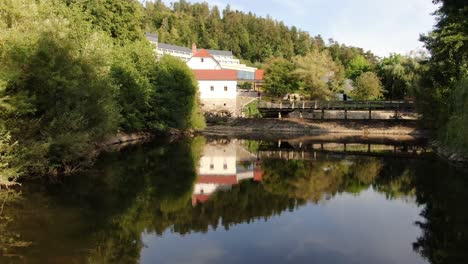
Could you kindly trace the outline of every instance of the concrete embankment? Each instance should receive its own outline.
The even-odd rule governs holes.
[[[406,135],[417,138],[423,138],[429,136],[426,130],[418,128],[416,121],[380,120],[328,120],[324,121],[320,120],[294,119],[268,119],[261,118],[257,119],[232,119],[210,124],[201,134],[211,136],[221,135],[230,136],[254,135],[265,136],[272,135],[295,136],[301,136],[327,134],[337,134],[360,135],[366,136],[373,135]]]

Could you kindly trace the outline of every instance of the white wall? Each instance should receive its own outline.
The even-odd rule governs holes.
[[[235,99],[237,95],[237,81],[198,81],[199,90],[201,99]],[[225,91],[225,87],[227,87],[227,91]],[[213,91],[212,92],[211,87],[213,87]]]
[[[199,175],[224,175],[228,176],[236,175],[237,170],[236,163],[237,158],[236,155],[236,149],[234,145],[231,144],[222,146],[212,145],[207,145],[204,147],[202,156],[200,160],[199,167]]]
[[[221,67],[218,62],[214,59],[209,57],[202,58],[198,57],[192,57],[187,63],[187,64],[191,69],[210,70],[217,70],[221,69]]]

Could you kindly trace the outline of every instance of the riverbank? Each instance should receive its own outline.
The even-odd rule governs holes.
[[[341,134],[363,136],[403,135],[418,138],[427,138],[429,134],[427,130],[419,128],[416,121],[380,120],[350,120],[346,121],[342,120],[313,120],[289,118],[287,119],[270,119],[260,118],[258,119],[229,119],[214,123],[209,123],[207,128],[200,133],[207,136],[218,136],[222,135],[229,136],[239,136],[248,135],[253,136],[257,135],[262,137],[280,135],[289,137],[294,136],[305,136],[329,134]]]
[[[438,142],[434,142],[430,145],[435,149],[437,154],[442,158],[456,165],[464,167],[468,167],[468,156],[452,149]]]

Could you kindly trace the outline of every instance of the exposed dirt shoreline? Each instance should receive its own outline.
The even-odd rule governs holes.
[[[430,136],[429,131],[419,128],[416,121],[374,120],[347,120],[328,120],[282,119],[230,119],[209,124],[205,130],[196,132],[192,131],[182,131],[175,129],[170,129],[161,134],[153,134],[148,132],[120,133],[108,139],[98,146],[96,154],[106,150],[117,151],[130,145],[140,144],[160,137],[170,141],[186,137],[191,137],[195,134],[217,138],[239,137],[244,139],[263,140],[293,139],[305,141],[309,140],[318,142],[323,141],[344,142],[382,142],[392,143],[417,142],[427,142]],[[460,166],[468,166],[468,157],[455,152],[434,141],[431,145],[440,157]]]
[[[404,135],[416,138],[427,138],[429,135],[428,131],[418,128],[416,121],[374,120],[347,120],[349,121],[339,120],[334,121],[330,120],[323,121],[319,120],[293,119],[268,119],[262,118],[260,119],[231,119],[209,125],[202,133],[203,135],[212,136],[226,135],[227,136],[240,136],[244,135],[259,136],[280,135],[287,137],[307,136],[329,134],[344,134],[349,135],[372,136]]]

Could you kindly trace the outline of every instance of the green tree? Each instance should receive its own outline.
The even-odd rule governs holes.
[[[468,7],[464,1],[434,0],[434,4],[439,4],[439,8],[436,12],[437,22],[433,31],[426,35],[420,36],[431,56],[422,75],[422,79],[417,91],[417,99],[419,110],[422,114],[425,125],[436,131],[440,141],[452,148],[460,150],[460,146],[467,146],[466,137],[458,135],[468,133],[465,120],[467,99],[466,94],[466,79],[468,79]],[[464,147],[463,152],[468,153],[468,148]]]
[[[152,109],[150,112],[150,122],[157,122],[150,125],[154,129],[160,129],[167,126],[173,128],[186,129],[195,128],[199,129],[204,127],[204,119],[199,109],[199,104],[198,87],[192,70],[181,60],[171,56],[164,56],[158,63],[155,74],[155,82],[157,89],[151,93],[150,105]]]
[[[50,2],[40,1],[29,1],[15,7],[26,11],[23,16],[18,16],[9,28],[4,29],[1,39],[2,45],[0,75],[2,88],[0,97],[7,98],[13,108],[2,111],[1,116],[4,127],[10,134],[14,141],[18,141],[24,156],[25,170],[42,173],[72,170],[93,158],[94,144],[116,129],[118,115],[113,99],[114,87],[109,85],[108,72],[110,62],[108,56],[112,46],[110,40],[102,34],[91,32],[88,24],[80,18],[79,14],[57,2],[50,6]]]
[[[264,88],[266,93],[275,96],[282,96],[288,93],[293,92],[299,90],[300,86],[299,80],[293,73],[295,69],[295,64],[285,59],[280,58],[271,59],[267,64],[265,71],[265,83]]]
[[[350,61],[348,66],[346,69],[346,77],[354,81],[362,74],[366,72],[371,71],[372,67],[372,66],[362,55],[358,55]]]
[[[352,98],[359,100],[374,100],[382,98],[383,94],[383,88],[381,83],[378,77],[375,73],[371,72],[365,72],[358,77],[354,83],[355,89],[351,92]]]
[[[114,48],[113,57],[113,63],[110,72],[113,84],[118,87],[116,99],[118,104],[121,117],[120,124],[120,128],[126,131],[141,131],[147,129],[146,115],[149,110],[149,96],[151,91],[156,89],[154,82],[152,81],[156,67],[156,57],[149,43],[145,41],[137,41],[121,47]]]
[[[408,96],[413,96],[419,81],[421,68],[419,61],[419,59],[397,54],[393,54],[388,57],[383,59],[377,66],[377,72],[383,83],[386,93],[386,97],[389,99],[403,99]]]
[[[106,32],[119,43],[121,43],[143,39],[144,13],[143,6],[136,0],[86,0],[82,1],[78,0],[62,0],[73,7],[78,8],[84,12],[86,20],[90,21],[94,25],[100,30]]]
[[[304,91],[309,94],[312,98],[325,99],[331,98],[339,89],[341,87],[344,80],[343,72],[343,67],[334,61],[327,50],[321,51],[314,49],[303,57],[297,56],[294,60],[296,67],[294,73],[302,82]]]

